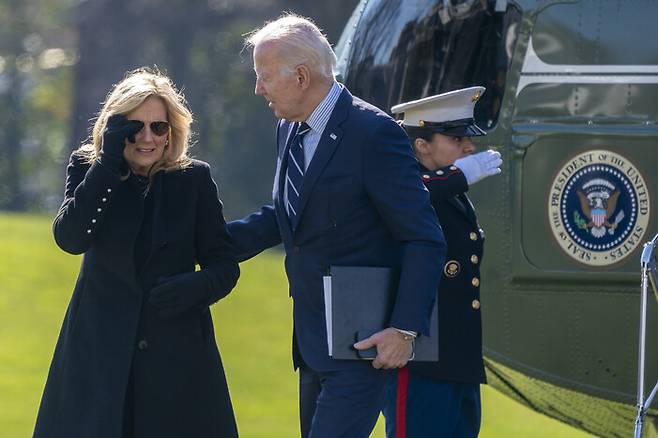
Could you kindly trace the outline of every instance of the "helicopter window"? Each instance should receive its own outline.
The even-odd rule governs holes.
[[[395,104],[461,88],[476,85],[486,86],[487,90],[476,107],[475,120],[481,126],[491,129],[496,123],[504,92],[507,72],[515,45],[521,17],[521,9],[515,2],[495,0],[419,0],[402,2],[398,0],[372,0],[361,2],[351,20],[351,26],[347,28],[338,47],[340,78],[353,93],[386,110]]]
[[[641,5],[621,0],[604,1],[594,0],[583,0],[564,4],[554,4],[542,11],[533,30],[532,42],[535,50],[543,62],[550,64],[585,65],[656,65],[658,61],[658,41],[655,37],[655,23],[658,12],[658,5],[655,1],[645,2]],[[632,32],[627,24],[632,24]]]

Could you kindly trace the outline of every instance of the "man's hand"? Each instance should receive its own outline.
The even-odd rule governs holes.
[[[489,149],[489,150],[474,154],[458,159],[454,163],[454,165],[461,169],[465,176],[469,185],[471,185],[486,177],[501,173],[502,158],[500,152]]]
[[[355,344],[354,347],[359,350],[365,350],[373,347],[377,347],[377,355],[372,364],[373,368],[382,369],[400,368],[405,366],[411,357],[413,346],[413,340],[405,340],[403,335],[394,328],[387,328]]]

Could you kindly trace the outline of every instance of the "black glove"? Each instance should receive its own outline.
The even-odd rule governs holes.
[[[125,139],[132,143],[135,143],[135,135],[143,128],[144,124],[140,121],[128,120],[125,115],[115,114],[108,119],[106,126],[103,132],[103,144],[99,158],[102,164],[119,173],[121,166],[124,162],[123,153],[125,145]]]
[[[171,318],[182,314],[188,311],[196,311],[200,312],[206,309],[213,302],[212,298],[211,283],[208,278],[206,273],[202,271],[198,271],[176,275],[171,277],[165,278],[163,283],[153,288],[150,293],[149,303],[158,309],[160,316],[167,318]]]

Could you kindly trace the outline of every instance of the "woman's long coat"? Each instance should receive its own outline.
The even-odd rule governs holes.
[[[42,438],[121,438],[127,385],[132,374],[134,425],[135,438],[225,437],[237,436],[234,417],[209,310],[189,312],[175,318],[162,318],[148,300],[149,291],[165,277],[194,271],[197,262],[204,271],[213,294],[209,304],[225,296],[237,282],[239,271],[229,240],[216,187],[206,163],[195,161],[186,169],[156,173],[152,186],[153,205],[151,250],[140,272],[135,272],[134,247],[144,212],[143,195],[131,180],[124,181],[100,163],[88,165],[74,152],[67,170],[65,199],[54,222],[55,241],[65,252],[84,255],[81,268],[57,343],[39,412],[34,437]]]

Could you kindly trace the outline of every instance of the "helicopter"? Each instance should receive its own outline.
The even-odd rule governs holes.
[[[645,394],[658,380],[658,302],[640,292],[640,257],[643,246],[658,230],[654,212],[658,190],[658,49],[658,2],[648,0],[566,1],[515,0],[362,0],[356,7],[336,47],[339,79],[356,95],[385,110],[399,103],[474,85],[487,87],[476,108],[475,121],[489,132],[475,141],[479,147],[495,147],[504,157],[505,170],[484,187],[475,185],[469,192],[475,204],[487,241],[482,271],[483,349],[489,385],[539,412],[601,437],[658,436],[658,408],[642,406]],[[653,282],[655,292],[655,252],[651,252]]]

